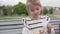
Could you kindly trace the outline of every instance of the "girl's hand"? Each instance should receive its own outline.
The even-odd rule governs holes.
[[[39,33],[39,34],[43,34],[44,32],[44,30],[40,30]]]
[[[47,24],[47,32],[50,33],[51,32],[51,28],[52,28],[51,24]]]

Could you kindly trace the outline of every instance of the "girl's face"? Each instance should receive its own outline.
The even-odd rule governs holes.
[[[40,15],[41,11],[41,7],[39,6],[33,6],[29,7],[29,8],[28,12],[29,16],[36,18]]]

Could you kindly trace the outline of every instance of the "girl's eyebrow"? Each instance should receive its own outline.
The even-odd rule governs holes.
[[[36,9],[32,7],[33,8],[29,8],[32,10]]]
[[[30,9],[33,10],[34,10],[34,8]]]

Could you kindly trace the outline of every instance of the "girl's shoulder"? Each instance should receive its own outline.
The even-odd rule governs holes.
[[[47,16],[42,16],[42,14],[40,19],[44,19],[48,21],[49,20],[51,19]],[[27,18],[23,18],[23,20],[31,20],[31,18],[29,17],[25,17]]]
[[[50,22],[50,20],[49,16],[41,16],[41,18],[43,18],[45,22]]]
[[[50,18],[47,16],[41,16],[41,18]]]
[[[50,20],[51,19],[47,16],[41,16],[41,18],[39,18],[49,22]],[[31,18],[27,17],[22,19],[24,20],[22,21],[31,21]]]
[[[40,16],[43,18],[49,18],[49,16]]]
[[[25,21],[30,21],[32,20],[28,17],[24,17],[26,18],[22,18],[24,22]]]

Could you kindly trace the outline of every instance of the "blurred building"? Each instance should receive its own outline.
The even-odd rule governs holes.
[[[60,7],[55,7],[53,11],[53,15],[59,16],[60,14]]]
[[[3,16],[3,7],[0,7],[0,16]]]
[[[42,6],[42,10],[44,7],[49,11],[50,8],[53,8],[53,14],[51,15],[60,16],[60,7],[54,7],[48,6],[44,6],[43,8]]]
[[[0,7],[0,16],[4,16],[5,15],[4,8],[5,7]],[[9,11],[10,16],[12,16],[14,11],[13,12],[13,8],[11,7],[10,7],[6,10],[10,10]]]

